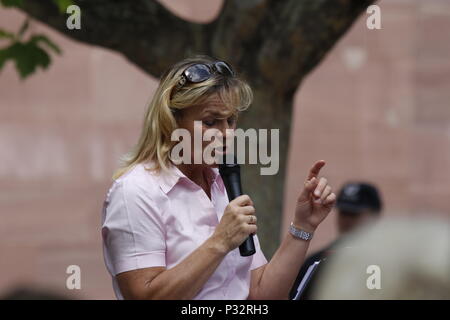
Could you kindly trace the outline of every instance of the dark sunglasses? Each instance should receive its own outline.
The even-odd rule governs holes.
[[[233,77],[235,74],[230,65],[223,61],[218,61],[210,64],[198,63],[200,64],[195,64],[189,67],[183,71],[180,81],[178,83],[177,89],[180,89],[187,82],[195,83],[199,83],[208,80],[212,75],[216,73],[224,75]]]

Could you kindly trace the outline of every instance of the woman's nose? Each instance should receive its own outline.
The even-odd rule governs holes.
[[[219,129],[224,137],[225,135],[226,137],[227,129],[231,128],[227,119],[225,119],[220,122],[220,129]]]
[[[231,125],[229,123],[227,119],[223,120],[225,121],[221,121],[219,129],[220,133],[222,138],[229,139],[233,136],[233,129]]]

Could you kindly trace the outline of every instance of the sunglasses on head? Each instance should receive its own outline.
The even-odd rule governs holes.
[[[177,89],[181,88],[186,82],[195,83],[199,83],[208,80],[212,75],[217,73],[220,74],[233,77],[235,74],[230,65],[223,61],[218,61],[210,64],[202,63],[195,64],[190,66],[184,70],[178,83]]]

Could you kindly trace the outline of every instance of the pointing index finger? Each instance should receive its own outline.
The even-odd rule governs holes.
[[[314,164],[310,170],[308,177],[308,180],[310,180],[314,177],[317,177],[321,169],[325,164],[325,161],[323,160],[319,160]]]

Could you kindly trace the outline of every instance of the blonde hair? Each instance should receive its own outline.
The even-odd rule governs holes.
[[[142,131],[136,145],[120,159],[120,168],[112,175],[114,180],[120,177],[137,164],[153,160],[153,170],[167,170],[171,164],[169,154],[176,142],[171,141],[171,133],[178,127],[176,119],[174,114],[179,110],[200,104],[213,94],[217,94],[225,105],[234,108],[235,112],[243,111],[249,107],[253,99],[253,94],[249,84],[235,76],[233,77],[215,73],[208,80],[198,83],[187,82],[180,88],[178,84],[182,76],[183,71],[190,66],[199,63],[210,64],[219,60],[208,56],[201,55],[182,60],[171,67],[163,74],[158,87],[148,107],[144,118]]]

